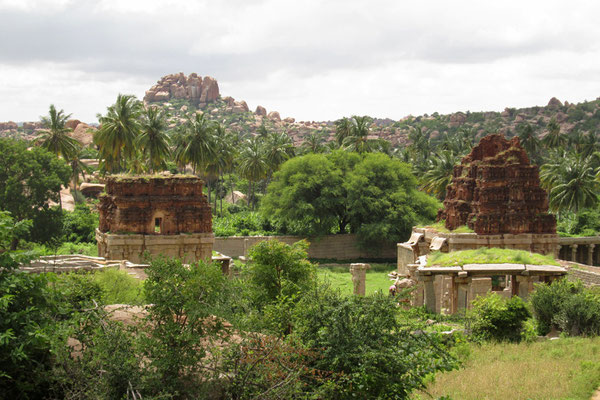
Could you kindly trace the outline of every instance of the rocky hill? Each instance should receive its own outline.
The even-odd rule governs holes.
[[[524,108],[506,108],[501,112],[459,112],[443,115],[436,112],[430,115],[408,116],[396,121],[389,119],[374,119],[372,127],[372,138],[379,138],[387,140],[395,147],[401,147],[409,143],[408,134],[416,128],[420,128],[434,141],[456,132],[460,129],[474,130],[480,137],[492,133],[501,133],[507,136],[514,136],[527,123],[534,128],[539,137],[547,135],[549,122],[554,119],[563,133],[585,132],[596,132],[600,127],[600,99],[574,104],[551,98],[547,105]],[[217,80],[209,76],[202,77],[195,73],[187,75],[180,73],[164,76],[146,92],[143,99],[146,104],[154,104],[166,108],[170,114],[170,127],[175,128],[185,122],[186,115],[193,112],[203,112],[229,129],[243,135],[255,134],[263,125],[267,130],[284,131],[299,145],[307,134],[319,134],[327,141],[333,140],[334,130],[334,121],[297,121],[291,117],[282,118],[277,110],[268,110],[258,104],[253,112],[245,101],[221,95]],[[39,122],[17,124],[13,122],[0,123],[0,136],[10,136],[31,139],[38,135],[40,127]],[[89,125],[76,121],[84,125],[73,125],[74,136],[86,144],[90,142]]]

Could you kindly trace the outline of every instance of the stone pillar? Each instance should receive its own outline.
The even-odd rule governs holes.
[[[369,264],[357,263],[352,263],[350,266],[350,272],[352,275],[352,279],[354,287],[354,294],[357,295],[364,296],[366,291],[366,271],[371,268]]]
[[[522,298],[523,300],[527,300],[531,291],[532,291],[533,287],[533,283],[529,276],[517,276],[518,288],[518,296]]]
[[[595,246],[594,244],[589,244],[588,246],[587,261],[587,265],[593,266],[593,254]]]
[[[424,284],[424,300],[425,306],[429,312],[436,312],[436,296],[434,284],[434,276],[428,275],[430,276],[422,276],[422,280]]]
[[[246,237],[244,240],[243,249],[243,255],[247,260],[248,256],[248,247],[249,241]]]
[[[578,245],[574,244],[575,245],[571,245],[571,260],[569,261],[577,262],[577,251]]]

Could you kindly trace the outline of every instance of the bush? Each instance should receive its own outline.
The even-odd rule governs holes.
[[[566,299],[559,312],[555,315],[554,320],[558,325],[562,331],[567,333],[572,336],[577,336],[581,335],[590,336],[595,336],[600,334],[600,296],[593,294],[586,290],[573,294]]]
[[[580,281],[576,283],[571,282],[566,279],[562,279],[553,281],[550,285],[542,284],[536,285],[535,290],[530,297],[530,301],[534,315],[537,321],[538,331],[539,335],[546,335],[554,328],[559,327],[556,317],[561,311],[568,300],[574,295],[583,291],[583,286]]]
[[[91,278],[102,288],[104,294],[103,299],[105,304],[119,304],[140,305],[144,304],[144,298],[142,290],[142,283],[137,279],[131,276],[125,271],[110,269],[94,273]]]
[[[473,337],[479,340],[489,340],[519,342],[522,336],[525,321],[530,317],[530,313],[525,303],[521,298],[517,296],[507,299],[494,292],[473,301],[473,307],[470,317],[472,321],[471,326]]]
[[[319,286],[303,297],[294,313],[294,335],[306,346],[321,355],[309,367],[332,374],[334,379],[315,389],[315,398],[334,398],[339,399],[360,398],[365,399],[388,398],[407,398],[412,391],[423,387],[426,376],[439,371],[446,371],[457,367],[457,362],[445,349],[437,334],[412,334],[414,326],[402,326],[398,321],[398,309],[396,303],[386,295],[378,295],[366,297],[352,296],[347,297]]]
[[[98,214],[92,213],[89,207],[84,204],[76,204],[74,212],[64,212],[63,224],[63,228],[65,235],[65,239],[67,242],[80,243],[84,242],[89,243],[95,243],[95,231],[98,226],[99,222]]]

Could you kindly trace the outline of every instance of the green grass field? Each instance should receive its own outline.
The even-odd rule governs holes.
[[[600,337],[594,338],[565,338],[532,343],[510,344],[500,344],[488,343],[483,345],[469,344],[467,348],[463,348],[464,364],[461,369],[436,375],[434,381],[427,386],[428,395],[424,393],[417,395],[415,399],[433,399],[444,396],[457,400],[484,399],[494,400],[517,399],[575,399],[588,400],[600,384]]]
[[[351,275],[347,266],[327,266],[325,267],[318,267],[318,278],[323,281],[328,281],[334,289],[339,289],[341,293],[349,295],[353,293],[353,287]],[[397,267],[392,264],[371,264],[371,270],[367,271],[366,280],[366,295],[372,294],[377,291],[381,291],[385,294],[388,294],[388,289],[392,282],[386,275]]]

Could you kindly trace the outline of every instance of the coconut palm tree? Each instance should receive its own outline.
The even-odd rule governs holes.
[[[324,140],[323,135],[317,132],[313,132],[308,134],[304,137],[303,141],[300,147],[306,153],[321,153],[327,150],[323,144]]]
[[[345,117],[335,121],[335,136],[338,146],[342,146],[346,137],[350,136],[352,131],[352,124],[349,118]]]
[[[282,132],[280,133],[274,133],[270,134],[264,143],[265,155],[268,168],[268,180],[270,180],[272,174],[278,170],[281,164],[282,164],[295,155],[295,149],[292,140],[286,133]]]
[[[446,188],[450,183],[454,169],[454,166],[460,162],[460,157],[451,151],[445,150],[435,156],[429,160],[429,167],[423,176],[423,180],[422,189],[426,191],[427,193],[435,195],[439,200],[444,200],[446,193]]]
[[[593,161],[591,157],[585,158],[576,153],[567,153],[563,151],[556,151],[552,156],[551,160],[541,167],[540,179],[543,187],[549,190],[549,203],[550,209],[559,213],[567,211],[577,212],[583,208],[594,207],[598,204],[598,197],[597,195],[599,178],[598,169],[593,165]]]
[[[171,154],[170,147],[170,139],[166,132],[167,124],[167,115],[163,109],[155,106],[149,106],[144,112],[141,124],[141,134],[137,137],[136,142],[142,153],[147,158],[150,174],[160,169],[164,168],[165,160],[169,158]]]
[[[105,116],[98,114],[98,119],[101,125],[94,135],[94,142],[100,147],[100,156],[105,162],[105,166],[109,173],[116,172],[123,169],[127,160],[135,155],[135,142],[140,130],[140,126],[138,121],[142,110],[141,103],[132,95],[125,95],[119,94],[115,103],[107,108],[107,112]]]
[[[256,182],[265,177],[268,169],[268,165],[266,159],[259,137],[253,137],[246,141],[245,145],[240,154],[239,173],[249,181],[249,201],[253,211],[255,204],[254,187]]]
[[[539,163],[539,155],[540,141],[535,132],[535,130],[532,125],[526,124],[522,126],[518,135],[521,144],[528,154],[530,159],[537,164]]]
[[[370,152],[372,149],[372,143],[368,138],[370,131],[370,126],[373,120],[368,116],[352,116],[350,120],[350,131],[349,135],[345,137],[342,143],[345,149],[345,150],[354,151],[359,153]]]
[[[72,172],[71,178],[74,190],[77,191],[79,184],[79,176],[82,174],[85,180],[85,174],[91,171],[88,165],[82,161],[84,153],[83,152],[83,148],[80,146],[76,154],[73,155],[69,160],[69,164],[71,168]]]
[[[41,117],[41,121],[44,127],[44,131],[38,139],[40,146],[51,152],[68,160],[78,152],[81,144],[75,139],[67,135],[72,130],[66,126],[66,122],[70,118],[71,114],[65,114],[63,110],[57,111],[53,103],[49,108],[49,115]]]
[[[560,132],[560,126],[557,122],[554,116],[549,122],[547,126],[548,132],[546,136],[542,140],[542,144],[548,149],[554,149],[565,146],[567,143],[567,139],[565,135]]]

